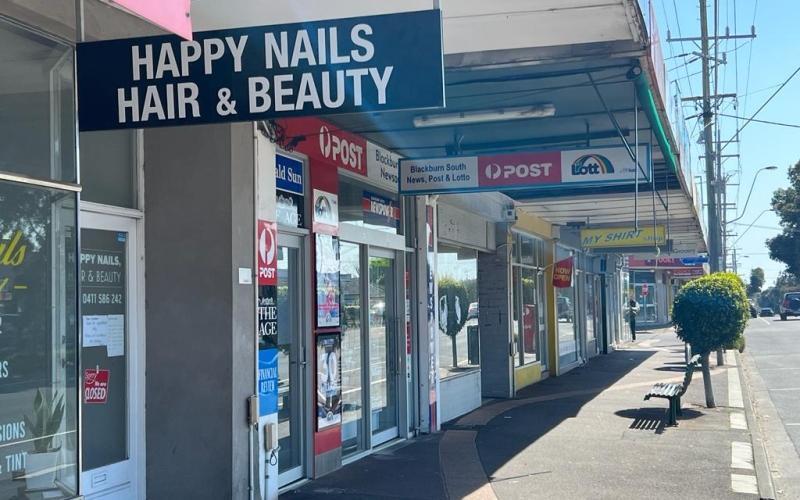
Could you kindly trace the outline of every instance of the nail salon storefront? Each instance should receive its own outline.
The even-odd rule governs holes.
[[[443,106],[441,22],[438,10],[315,23],[299,36],[297,26],[277,26],[271,64],[265,72],[265,27],[231,31],[226,39],[195,34],[194,43],[172,37],[78,44],[76,57],[74,12],[37,12],[0,5],[0,498],[246,498],[260,490],[264,498],[276,498],[280,487],[302,478],[321,476],[385,443],[435,428],[435,393],[429,389],[427,342],[416,341],[418,309],[425,317],[427,285],[413,246],[426,226],[426,211],[397,195],[397,155],[315,118],[288,119],[300,115]],[[104,4],[86,0],[86,37],[91,40],[154,34],[154,27]],[[328,72],[318,50],[296,54],[279,44],[302,35],[345,70]],[[339,31],[339,47],[329,48],[316,37]],[[181,51],[193,57],[178,62]],[[202,58],[205,48],[217,55]]]

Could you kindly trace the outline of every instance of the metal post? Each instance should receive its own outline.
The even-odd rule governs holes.
[[[635,138],[634,161],[636,165],[635,170],[635,188],[634,211],[634,230],[638,231],[638,205],[639,183],[639,161],[638,157],[639,147],[639,127],[638,118],[639,114],[638,105],[638,101],[636,93],[635,83],[633,87],[635,127]]]

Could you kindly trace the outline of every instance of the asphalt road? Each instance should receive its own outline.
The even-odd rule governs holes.
[[[757,372],[758,384],[762,389],[757,389],[751,396],[758,407],[765,437],[772,460],[771,469],[778,474],[777,487],[792,491],[788,496],[779,494],[778,498],[796,498],[795,494],[800,495],[800,318],[790,318],[786,321],[781,321],[779,316],[765,318],[761,317],[751,319],[745,333],[747,342],[746,365],[751,360]]]

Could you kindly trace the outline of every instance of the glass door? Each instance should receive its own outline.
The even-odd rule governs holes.
[[[398,436],[398,376],[399,372],[397,338],[397,291],[398,287],[394,257],[395,253],[371,249],[368,258],[369,283],[368,296],[369,315],[368,330],[369,362],[369,397],[370,401],[372,446],[378,445]]]
[[[278,481],[280,486],[302,479],[305,474],[304,431],[305,427],[304,394],[305,366],[306,368],[304,333],[306,329],[304,318],[305,305],[303,285],[305,264],[301,237],[278,233],[277,271],[278,275],[277,319],[278,337],[278,395],[279,477]]]
[[[143,406],[142,350],[139,346],[137,289],[139,276],[137,266],[140,261],[136,239],[136,220],[91,213],[83,215],[80,252],[81,316],[82,416],[81,420],[82,466],[81,495],[103,498],[106,492],[114,498],[139,498],[142,494],[136,477],[138,454],[143,433],[144,415],[138,413]]]

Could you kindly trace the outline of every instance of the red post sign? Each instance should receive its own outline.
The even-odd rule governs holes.
[[[554,268],[552,282],[553,286],[557,288],[567,288],[572,286],[571,280],[572,280],[573,257],[572,256],[555,263]]]
[[[258,285],[277,285],[277,230],[276,223],[260,220],[258,221],[257,240],[258,268]]]
[[[85,369],[84,389],[85,403],[106,403],[108,395],[108,391],[110,374],[110,370],[90,369]]]
[[[536,352],[536,333],[537,329],[536,320],[536,306],[532,304],[523,304],[523,348],[525,353],[532,353]]]
[[[642,286],[642,295],[646,297],[648,294],[649,289],[647,283],[644,283]]]

